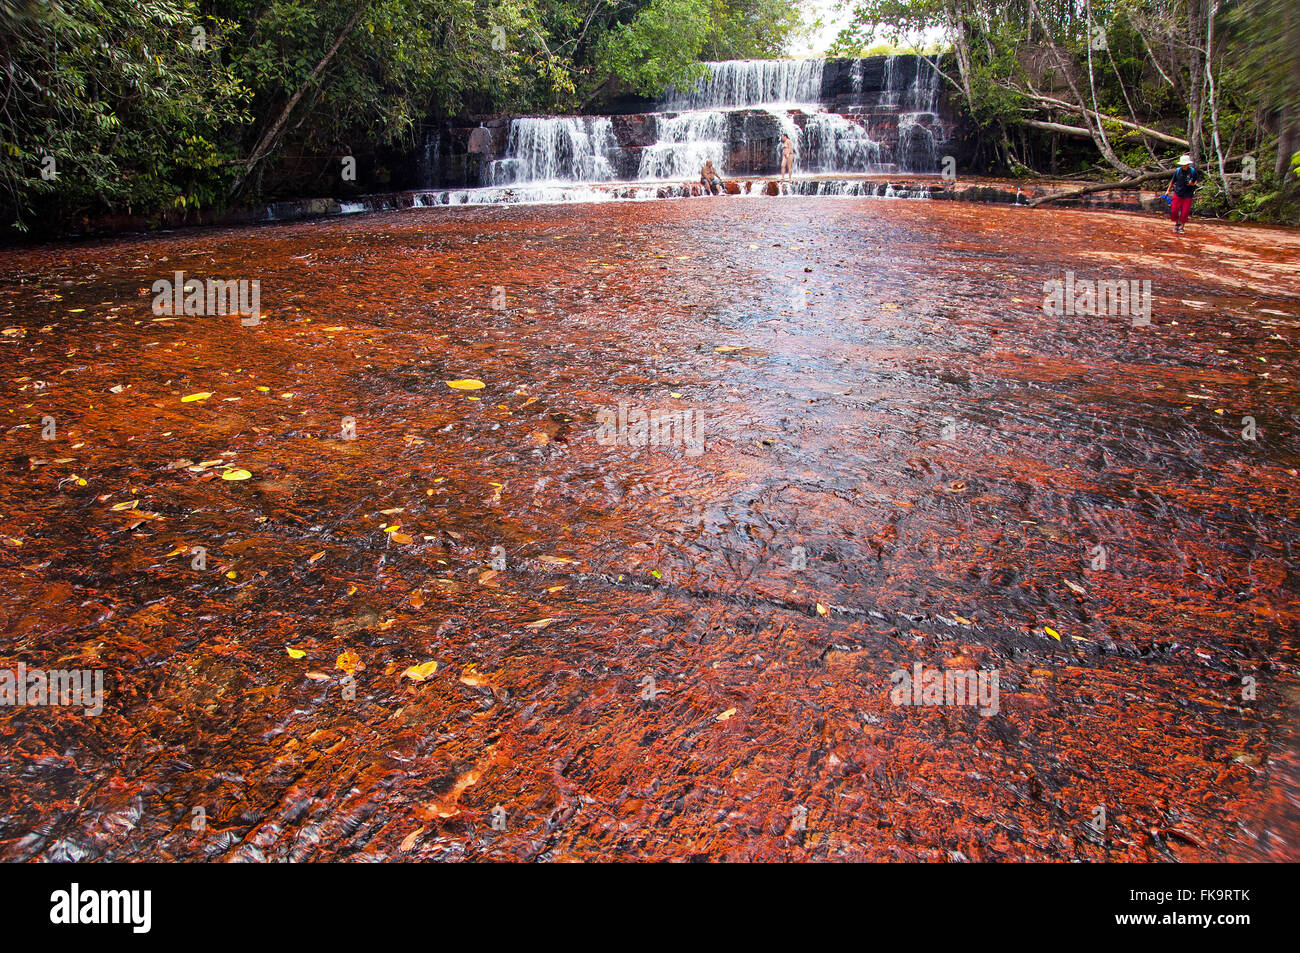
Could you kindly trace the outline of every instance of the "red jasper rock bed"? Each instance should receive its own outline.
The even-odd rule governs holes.
[[[4,668],[104,670],[104,712],[17,704],[0,708],[0,857],[25,859],[1295,860],[1300,772],[1296,750],[1297,338],[1300,334],[1300,232],[1196,222],[1178,239],[1161,220],[1133,215],[899,201],[734,199],[414,211],[285,226],[184,232],[0,252],[0,614]],[[152,284],[174,274],[260,282],[263,320],[154,314]],[[1044,313],[1044,282],[1076,277],[1152,282],[1152,320]],[[919,663],[931,670],[998,672],[998,707],[893,704],[890,677]],[[705,451],[597,440],[598,416],[623,404],[626,413],[695,414]]]

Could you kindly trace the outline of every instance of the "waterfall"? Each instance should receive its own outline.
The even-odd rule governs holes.
[[[908,94],[907,107],[909,112],[936,113],[939,93],[942,81],[941,73],[926,60],[918,56],[916,60],[916,75]]]
[[[511,123],[505,158],[492,161],[489,172],[489,185],[501,185],[528,182],[581,181],[608,181],[615,177],[613,162],[618,152],[611,121],[608,117],[518,118]]]
[[[825,172],[865,173],[882,171],[880,144],[872,139],[867,129],[844,117],[833,113],[814,113],[808,117],[803,130],[802,169],[806,171]]]
[[[897,158],[898,168],[918,172],[934,172],[939,168],[938,143],[945,135],[938,116],[938,102],[943,78],[939,71],[925,59],[918,56],[916,60],[916,73],[906,99],[907,112],[899,112]]]
[[[897,67],[897,55],[891,54],[886,57],[884,69],[883,86],[878,102],[881,107],[899,107],[899,97]]]
[[[822,58],[801,60],[742,60],[704,63],[708,73],[687,90],[674,91],[663,105],[667,109],[688,110],[747,107],[774,104],[816,104],[820,98],[824,65]]]
[[[818,176],[937,172],[951,132],[939,111],[944,77],[923,56],[897,54],[879,58],[827,61],[820,59],[700,63],[703,76],[691,86],[669,93],[656,111],[615,117],[529,117],[512,120],[503,151],[483,168],[482,182],[517,199],[527,195],[530,201],[568,200],[586,183],[623,182],[636,195],[694,186],[701,166],[711,160],[724,177],[776,175],[780,167],[780,134],[787,133],[795,143],[795,174]],[[439,166],[439,140],[432,134],[424,141],[424,168]],[[468,150],[491,158],[492,139],[482,127],[483,148]]]
[[[726,152],[727,121],[726,113],[719,111],[686,112],[670,118],[659,118],[656,123],[657,142],[642,151],[638,174],[639,179],[695,178],[706,160],[712,160],[719,169],[723,171]]]

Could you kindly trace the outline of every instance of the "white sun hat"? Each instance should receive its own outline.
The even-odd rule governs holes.
[[[1183,154],[1178,161],[1178,165],[1181,166],[1192,165],[1192,160],[1189,154]]]

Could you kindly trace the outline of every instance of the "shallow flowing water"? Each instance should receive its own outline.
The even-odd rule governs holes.
[[[802,198],[431,209],[253,229],[194,231],[0,253],[0,607],[5,667],[105,670],[104,713],[49,706],[0,707],[0,855],[10,859],[967,859],[1127,860],[1297,858],[1296,605],[1300,233],[1196,223],[1178,240],[1154,217],[941,203]],[[263,318],[156,315],[152,284],[179,271],[188,277],[259,280]],[[1044,282],[1074,278],[1151,281],[1151,319],[1044,313]],[[891,677],[914,667],[998,673],[997,707],[894,704]],[[642,412],[682,425],[658,447],[608,430]]]

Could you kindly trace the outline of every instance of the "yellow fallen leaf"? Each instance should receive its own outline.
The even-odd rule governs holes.
[[[114,511],[121,511],[136,508],[138,501],[134,500],[122,502],[113,505],[111,508]]]
[[[745,349],[749,346],[743,345],[723,345],[715,347],[715,353],[727,353]]]
[[[296,659],[304,658],[306,654],[305,651],[286,646],[287,653],[291,658]]]
[[[675,399],[681,399],[683,396],[683,394],[679,392],[671,391],[669,396]]]
[[[460,379],[456,380],[446,381],[447,385],[455,389],[466,390],[474,390],[482,388],[486,385],[482,382],[474,379]]]
[[[314,564],[326,555],[326,551],[320,551],[313,555],[309,559],[309,564]]]
[[[351,650],[346,650],[336,658],[336,669],[344,672],[350,675],[355,673],[363,665],[358,654]]]
[[[181,397],[181,402],[187,403],[201,401],[213,396],[211,392],[199,392]]]
[[[223,471],[222,476],[222,480],[233,481],[241,481],[250,479],[252,475],[249,471],[235,468]]]
[[[715,720],[718,722],[724,722],[737,713],[737,709],[733,708],[730,708],[717,716]]]
[[[1044,627],[1044,632],[1051,637],[1058,641],[1061,641],[1061,636],[1057,631],[1050,627]]]
[[[816,610],[819,616],[827,616],[829,609],[823,604],[819,602],[816,605]]]
[[[422,682],[436,673],[438,666],[437,661],[429,661],[418,665],[410,666],[401,673],[402,677],[408,677],[417,682]]]
[[[540,630],[546,628],[556,620],[548,617],[536,620],[528,623],[524,623],[524,627]]]

